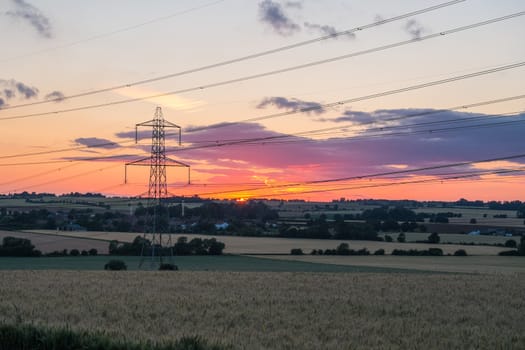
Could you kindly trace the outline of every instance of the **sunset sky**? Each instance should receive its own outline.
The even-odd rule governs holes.
[[[151,129],[140,127],[140,142],[135,144],[135,124],[152,119],[157,106],[162,108],[164,118],[182,127],[182,146],[171,132],[165,140],[169,157],[191,166],[191,185],[184,168],[168,168],[170,194],[219,198],[275,198],[317,200],[374,198],[433,200],[525,200],[525,44],[525,3],[521,0],[397,0],[153,0],[72,1],[62,0],[0,0],[0,31],[3,35],[0,65],[0,193],[28,192],[100,192],[112,196],[145,194],[149,177],[148,167],[128,167],[124,184],[124,164],[150,155]],[[268,52],[298,43],[302,44],[272,53]],[[422,9],[429,10],[416,15],[403,16]],[[431,10],[433,5],[450,4]]]

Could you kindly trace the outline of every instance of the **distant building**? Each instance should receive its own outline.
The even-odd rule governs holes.
[[[69,223],[65,225],[64,224],[63,230],[66,231],[86,231],[88,230],[84,227],[78,224],[74,223]]]
[[[229,226],[229,224],[225,222],[219,224],[215,224],[215,228],[218,230],[226,230]]]

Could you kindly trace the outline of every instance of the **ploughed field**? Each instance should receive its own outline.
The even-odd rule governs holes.
[[[0,322],[70,327],[74,329],[104,331],[115,337],[134,340],[155,339],[177,339],[183,336],[199,335],[210,341],[230,345],[235,349],[344,349],[348,348],[379,349],[440,349],[463,348],[490,349],[525,349],[523,325],[525,274],[466,275],[448,274],[353,273],[247,272],[202,272],[190,271],[168,272],[136,271],[55,271],[0,271]]]

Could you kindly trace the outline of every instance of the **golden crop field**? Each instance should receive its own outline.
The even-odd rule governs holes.
[[[52,235],[36,234],[28,232],[10,231],[0,231],[0,243],[3,239],[3,238],[8,236],[27,239],[31,240],[31,242],[36,248],[44,253],[49,253],[49,252],[75,249],[82,250],[89,250],[93,248],[97,250],[99,254],[107,254],[109,250],[109,244],[105,241],[96,240],[89,238],[69,237]]]
[[[76,329],[104,331],[118,338],[136,339],[177,339],[184,335],[199,335],[210,341],[229,344],[235,349],[499,349],[525,349],[523,322],[525,274],[494,275],[382,274],[336,273],[156,272],[0,271],[0,322],[16,322],[52,326],[67,326]]]
[[[345,242],[349,244],[350,248],[355,250],[366,248],[372,253],[376,250],[380,249],[384,249],[386,254],[390,254],[392,250],[397,249],[409,250],[410,249],[418,249],[425,250],[431,247],[441,248],[445,254],[452,254],[459,249],[463,249],[470,255],[497,255],[500,251],[509,250],[509,248],[505,248],[492,246],[484,246],[449,244],[436,244],[385,242],[378,241],[338,240],[307,239],[293,238],[261,237],[226,236],[216,235],[211,236],[192,234],[173,234],[171,239],[175,242],[179,237],[184,236],[190,240],[194,238],[206,238],[215,237],[226,245],[224,252],[231,254],[289,254],[291,249],[296,248],[301,248],[307,255],[314,249],[335,249],[340,243]],[[93,231],[83,232],[60,231],[46,230],[29,230],[28,232],[79,238],[89,238],[101,240],[117,240],[123,242],[131,242],[139,233],[108,232],[97,232]],[[421,238],[425,240],[428,234]]]

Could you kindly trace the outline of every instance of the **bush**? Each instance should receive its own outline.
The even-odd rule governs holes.
[[[113,271],[120,270],[127,270],[127,267],[124,261],[120,260],[112,259],[107,263],[105,264],[104,269],[107,270],[115,270]]]
[[[406,235],[404,233],[400,233],[397,238],[397,241],[401,243],[405,243],[406,241]]]
[[[443,256],[443,250],[439,248],[429,248],[428,251],[429,255],[434,256]]]
[[[385,235],[384,238],[385,241],[388,242],[393,242],[393,240],[391,236],[389,235]]]
[[[73,249],[70,251],[70,255],[73,256],[78,256],[80,255],[80,251],[77,249]]]
[[[385,250],[383,249],[379,249],[375,251],[374,254],[375,255],[385,255]]]
[[[428,243],[436,244],[440,242],[440,238],[437,232],[433,232],[433,233],[429,235],[427,239]]]
[[[161,271],[176,271],[178,270],[178,266],[170,263],[161,263],[158,270]]]
[[[293,255],[302,255],[304,254],[302,250],[303,249],[297,248],[293,248],[292,250],[291,248],[290,254]]]
[[[93,248],[89,250],[88,253],[90,256],[94,256],[98,255],[98,253],[97,249]]]
[[[336,254],[339,255],[350,255],[350,251],[349,246],[347,243],[341,243],[336,249]]]
[[[456,250],[454,253],[454,256],[467,256],[467,254],[465,250],[463,249],[458,249],[460,250]]]
[[[508,248],[517,248],[517,244],[515,240],[511,239],[510,239],[505,242],[504,246]]]
[[[34,247],[29,239],[20,238],[8,236],[3,238],[3,243],[0,247],[0,256],[23,257],[27,257],[34,256]]]
[[[86,250],[82,250],[81,253],[82,256],[88,256],[89,255],[87,251]]]
[[[406,256],[443,256],[443,252],[442,249],[438,248],[430,248],[427,250],[420,250],[412,249],[408,250],[394,249],[391,254],[393,255]]]

